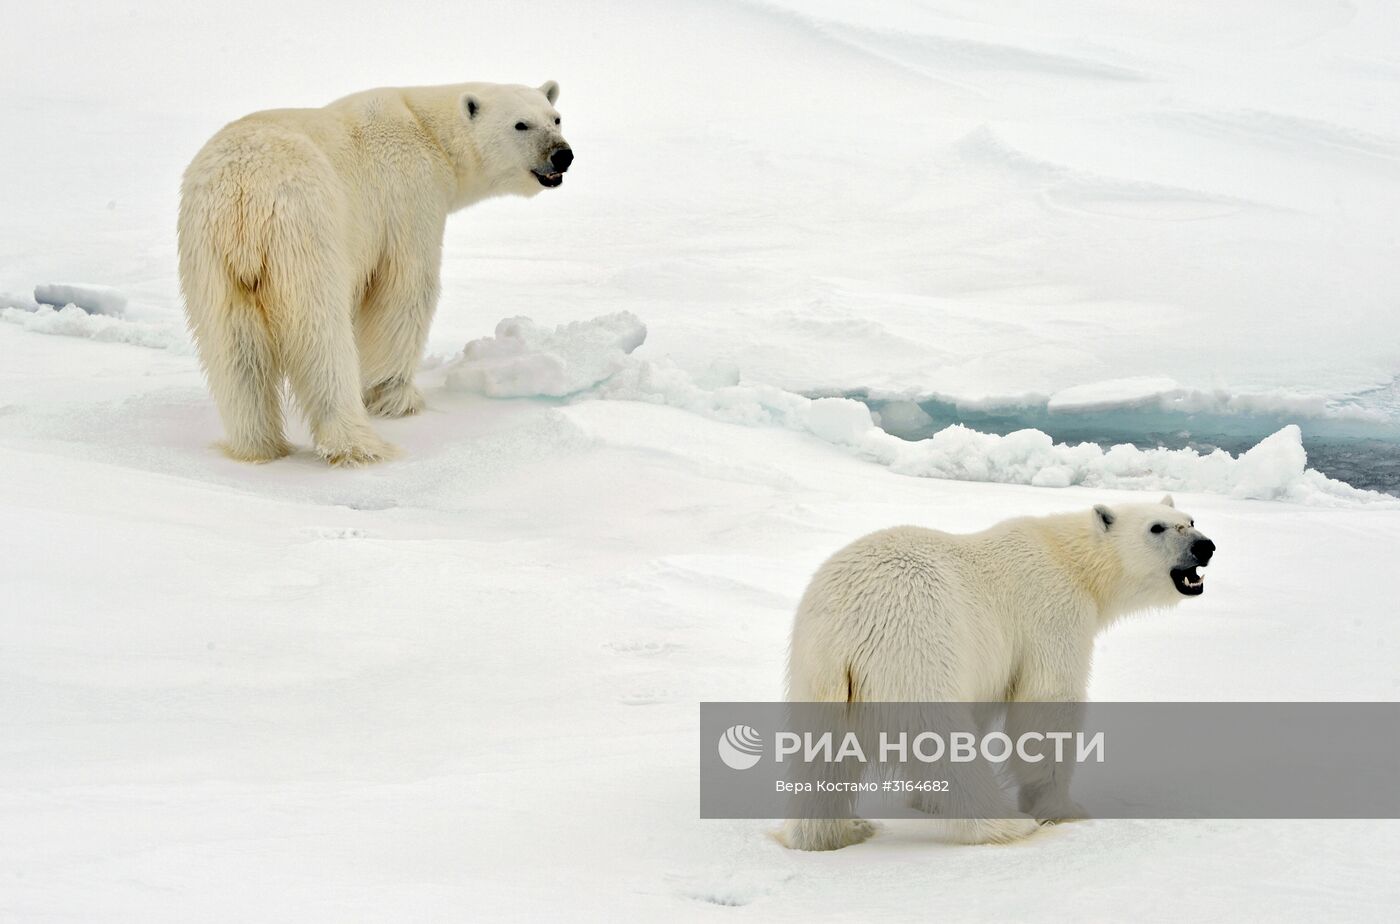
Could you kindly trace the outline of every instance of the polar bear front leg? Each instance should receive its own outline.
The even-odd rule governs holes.
[[[831,851],[858,844],[870,838],[875,832],[875,825],[865,819],[788,819],[778,834],[779,841],[790,849],[806,851]]]
[[[439,295],[439,250],[434,248],[431,258],[415,258],[407,262],[387,261],[370,286],[356,316],[356,338],[360,361],[363,402],[368,412],[376,416],[397,417],[419,413],[424,407],[424,399],[413,383],[414,372],[418,366]]]
[[[1040,761],[1026,761],[1014,751],[1010,763],[1011,773],[1019,788],[1018,801],[1020,810],[1044,823],[1058,823],[1088,818],[1086,811],[1069,796],[1076,746],[1070,738],[1063,741],[1065,761],[1055,761],[1055,747],[1048,736],[1054,733],[1074,734],[1082,728],[1082,705],[1067,699],[1070,693],[1053,702],[1018,702],[1010,705],[1007,712],[1006,732],[1012,741],[1019,741],[1023,735],[1032,734],[1047,736],[1040,740]]]
[[[970,761],[955,761],[946,749],[936,761],[908,761],[899,769],[902,777],[919,784],[910,795],[909,805],[938,822],[938,829],[946,840],[969,845],[1009,843],[1033,835],[1040,827],[1035,820],[1013,809],[993,767],[980,755]],[[985,721],[979,720],[971,707],[955,703],[946,703],[916,711],[905,705],[894,713],[906,723],[902,730],[909,741],[932,729],[962,730],[985,729]]]
[[[1074,734],[1082,730],[1084,693],[1088,678],[1092,641],[1076,643],[1072,638],[1062,638],[1059,644],[1045,644],[1026,664],[1015,682],[1013,698],[1007,709],[1006,732],[1012,741],[1019,741],[1026,735]],[[1070,797],[1070,784],[1074,768],[1075,746],[1071,740],[1064,740],[1065,760],[1056,761],[1053,740],[1047,737],[1027,741],[1027,752],[1039,751],[1041,759],[1036,761],[1023,760],[1019,750],[1013,750],[1010,765],[1011,774],[1018,786],[1018,804],[1021,811],[1044,823],[1055,823],[1086,818],[1088,813]],[[1031,749],[1031,742],[1040,742],[1040,747]]]

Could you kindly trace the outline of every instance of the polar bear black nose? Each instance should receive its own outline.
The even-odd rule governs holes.
[[[1200,565],[1207,565],[1215,550],[1215,545],[1211,540],[1202,538],[1193,542],[1191,546],[1191,553]]]
[[[563,172],[567,170],[573,161],[574,156],[572,150],[566,147],[556,151],[551,155],[550,160],[552,167],[558,171]]]

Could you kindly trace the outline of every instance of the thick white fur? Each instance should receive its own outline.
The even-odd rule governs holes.
[[[447,214],[489,197],[510,194],[532,196],[542,188],[530,171],[546,165],[550,152],[564,145],[553,106],[559,87],[551,81],[539,88],[479,83],[432,87],[376,89],[346,97],[319,109],[284,109],[255,113],[224,127],[198,153],[184,175],[178,226],[180,276],[188,320],[225,427],[227,453],[240,461],[263,462],[288,454],[281,407],[282,384],[287,381],[311,428],[316,449],[329,463],[357,465],[385,459],[395,451],[372,431],[366,412],[394,417],[422,410],[423,400],[412,380],[436,305],[443,232]],[[518,120],[530,124],[530,131],[513,130]]]
[[[1183,598],[1171,582],[1170,569],[1188,563],[1191,542],[1201,537],[1188,515],[1174,509],[1168,496],[1161,504],[1128,505],[1038,518],[1012,519],[975,534],[955,535],[909,525],[876,532],[843,548],[817,570],[799,606],[792,635],[788,682],[790,702],[1080,702],[1085,695],[1095,635],[1120,615],[1147,608],[1173,606]],[[1068,802],[1068,776],[1057,780],[1020,777],[1023,816],[1006,808],[1000,817],[948,822],[953,840],[976,843],[1014,840],[1035,831],[1038,818],[1074,817],[1078,807]],[[865,839],[873,830],[868,821],[854,820],[789,820],[782,835],[788,846],[801,849],[835,849]],[[982,795],[1000,806],[1005,799],[997,785],[994,795]],[[1161,533],[1150,532],[1156,522],[1169,526]]]

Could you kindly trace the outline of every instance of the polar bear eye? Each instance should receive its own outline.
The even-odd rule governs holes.
[[[1163,533],[1166,529],[1166,525],[1159,523],[1152,525],[1152,526],[1150,531],[1155,534]]]
[[[557,116],[554,120],[554,124],[559,125],[561,124],[561,118]]]
[[[528,130],[529,126],[524,122],[517,122],[514,127],[516,131],[524,131]]]

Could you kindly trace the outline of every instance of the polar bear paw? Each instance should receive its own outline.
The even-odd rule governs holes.
[[[425,408],[425,401],[420,391],[410,382],[398,379],[380,383],[365,390],[363,399],[367,412],[374,416],[395,418],[419,413]]]
[[[863,842],[872,836],[876,829],[874,824],[864,819],[797,819],[787,821],[778,836],[781,843],[791,849],[810,851],[824,851],[835,850]]]
[[[1036,805],[1027,811],[1042,824],[1059,824],[1080,821],[1090,818],[1089,813],[1080,805],[1072,800],[1068,799],[1055,803]]]
[[[330,465],[337,467],[360,467],[392,459],[398,454],[398,448],[381,439],[371,432],[366,430],[351,437],[341,439],[318,441],[316,449],[318,454]]]
[[[284,439],[279,437],[260,441],[237,443],[230,441],[219,442],[218,447],[226,456],[237,461],[253,464],[263,464],[285,457],[293,451],[293,447]]]
[[[950,823],[952,841],[959,843],[972,845],[981,844],[1002,844],[1020,840],[1029,836],[1038,830],[1040,824],[1034,819],[1020,814],[1004,818],[967,819]]]

